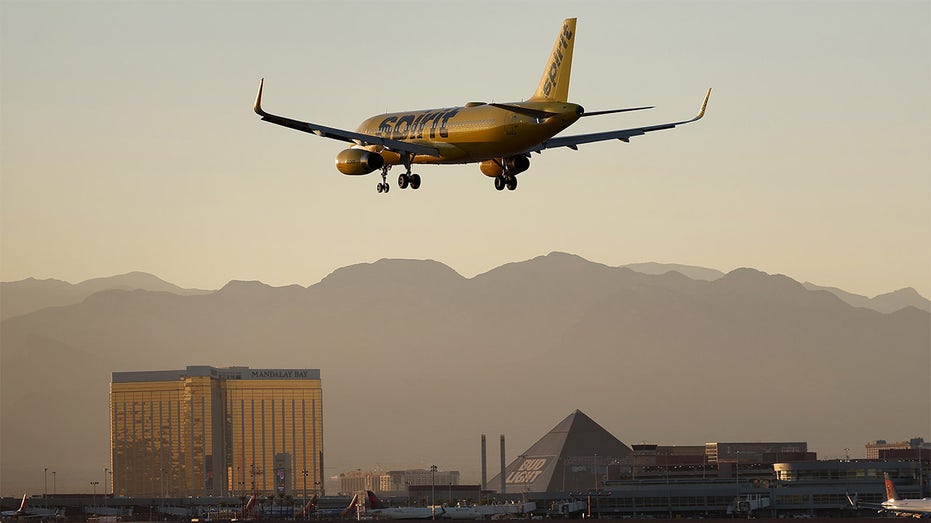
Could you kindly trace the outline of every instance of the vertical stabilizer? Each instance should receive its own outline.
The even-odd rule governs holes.
[[[369,506],[367,507],[374,510],[385,508],[384,506],[379,498],[371,490],[366,491]]]
[[[556,40],[550,57],[536,91],[530,101],[553,101],[564,102],[568,101],[568,95],[574,39],[576,30],[576,18],[564,19],[559,35]]]
[[[884,478],[886,494],[887,501],[899,500],[893,481],[890,478],[888,473],[883,472]]]

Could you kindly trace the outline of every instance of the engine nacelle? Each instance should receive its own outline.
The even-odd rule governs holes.
[[[488,160],[480,163],[480,168],[482,173],[489,177],[495,177],[499,175],[504,171],[499,160]]]
[[[526,156],[521,155],[519,156],[514,156],[506,159],[506,163],[508,172],[515,175],[522,172],[526,171],[530,166],[530,159]]]
[[[520,155],[502,159],[487,160],[481,163],[480,168],[482,173],[489,177],[495,177],[503,173],[506,167],[507,172],[513,175],[526,171],[530,166],[530,161],[528,157]]]
[[[346,175],[363,175],[368,174],[384,166],[384,159],[380,154],[363,149],[355,148],[351,148],[342,151],[338,154],[335,161],[337,170]]]

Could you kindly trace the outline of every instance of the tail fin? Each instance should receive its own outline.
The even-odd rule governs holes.
[[[251,495],[244,507],[242,513],[242,518],[248,518],[252,513],[256,503],[256,495]]]
[[[369,490],[367,494],[369,504],[369,508],[374,509],[379,509],[384,508],[379,498],[373,492]]]
[[[316,494],[306,503],[306,504],[296,515],[299,517],[304,518],[313,512],[318,498]]]
[[[893,482],[892,481],[889,476],[889,473],[883,473],[885,485],[886,495],[887,500],[895,500],[899,499]]]
[[[17,511],[17,512],[21,512],[25,509],[27,501],[27,494],[24,494],[23,497],[21,504]]]
[[[340,518],[344,518],[350,515],[352,510],[356,507],[358,497],[358,493],[354,494],[346,508],[340,512]]]
[[[576,30],[576,18],[570,18],[564,20],[561,30],[555,42],[551,55],[535,93],[529,100],[533,101],[553,101],[564,102],[568,101],[568,95],[574,39]]]

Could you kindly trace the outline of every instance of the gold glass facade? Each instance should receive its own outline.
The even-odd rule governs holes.
[[[244,495],[254,491],[263,494],[282,493],[321,492],[323,477],[322,393],[319,369],[249,369],[244,367],[222,368],[198,366],[181,371],[125,372],[114,373],[111,385],[111,462],[114,494],[128,496],[174,496]]]
[[[228,440],[229,488],[236,493],[255,491],[269,493],[313,491],[318,493],[323,484],[322,469],[322,392],[320,387],[308,388],[305,380],[242,380],[225,382]],[[280,459],[276,467],[275,456]]]

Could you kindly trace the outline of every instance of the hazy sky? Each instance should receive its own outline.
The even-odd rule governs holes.
[[[231,279],[257,279],[273,285],[314,283],[337,267],[389,257],[436,259],[469,277],[504,263],[559,250],[611,265],[650,261],[693,264],[726,270],[746,266],[872,296],[910,285],[931,296],[931,2],[237,2],[4,2],[0,3],[2,50],[2,247],[0,280],[54,277],[74,282],[141,269],[185,287],[218,288]],[[516,192],[499,193],[476,166],[421,166],[422,189],[376,194],[377,175],[347,178],[335,170],[334,157],[345,145],[261,122],[251,108],[260,77],[266,78],[265,108],[280,114],[353,130],[363,118],[389,110],[441,107],[472,101],[515,101],[531,96],[565,17],[579,17],[570,98],[591,110],[657,104],[655,110],[585,119],[572,132],[603,130],[689,118],[696,112],[706,88],[715,87],[704,121],[634,139],[631,143],[609,142],[535,155]]]

